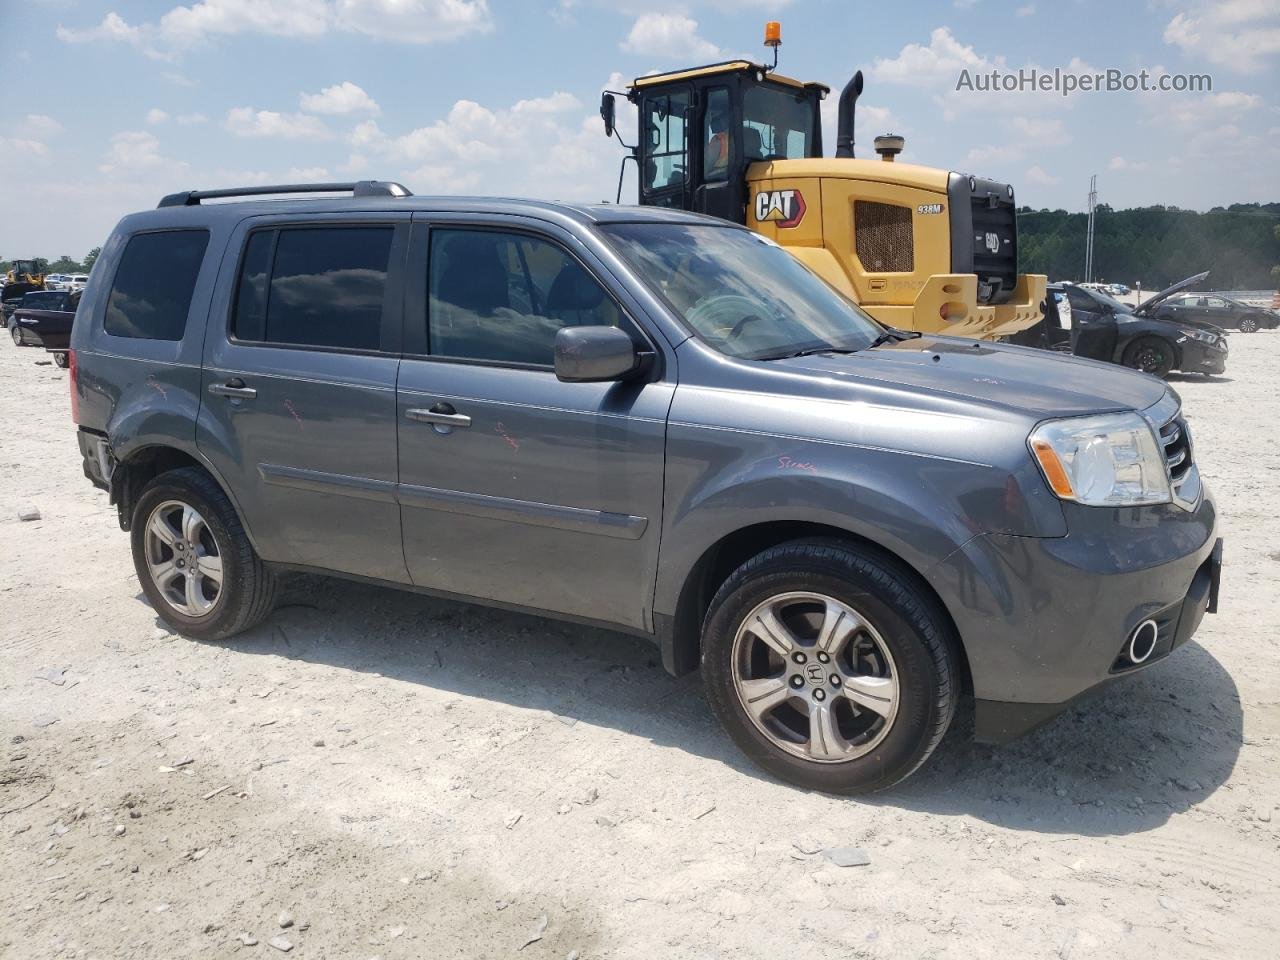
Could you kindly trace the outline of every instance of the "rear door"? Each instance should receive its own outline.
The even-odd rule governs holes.
[[[255,544],[265,559],[407,583],[402,551],[399,508],[394,494],[397,477],[395,380],[399,361],[403,264],[409,229],[409,214],[318,216],[310,220],[253,218],[239,228],[229,244],[206,335],[198,446],[233,487]]]
[[[560,228],[523,218],[440,218],[415,223],[407,284],[405,350],[397,394],[404,552],[413,583],[430,589],[647,629],[656,567],[662,500],[666,419],[674,388],[674,362],[648,383],[562,383],[552,367],[555,332],[565,325],[618,325],[651,350],[654,346],[631,318],[635,305],[580,242]]]
[[[1078,287],[1068,286],[1065,291],[1071,307],[1072,337],[1072,352],[1078,356],[1107,361],[1112,361],[1116,337],[1116,328],[1114,316],[1105,313],[1101,304],[1086,291]]]

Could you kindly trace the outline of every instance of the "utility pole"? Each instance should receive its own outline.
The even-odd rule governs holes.
[[[1087,200],[1087,211],[1088,215],[1085,260],[1085,275],[1084,282],[1092,283],[1094,265],[1093,258],[1094,244],[1095,210],[1097,202],[1097,193],[1096,188],[1097,174],[1091,176],[1089,193]]]

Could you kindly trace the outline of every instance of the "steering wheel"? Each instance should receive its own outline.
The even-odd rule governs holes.
[[[712,295],[699,301],[687,314],[688,322],[705,335],[709,335],[718,329],[730,328],[728,334],[724,337],[725,341],[738,337],[750,322],[761,319],[760,313],[761,305],[758,301],[738,294]]]

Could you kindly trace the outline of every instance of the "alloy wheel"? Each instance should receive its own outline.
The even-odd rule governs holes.
[[[223,577],[222,555],[215,537],[202,515],[192,506],[177,500],[168,500],[156,507],[148,519],[145,531],[145,551],[148,570],[154,584],[167,603],[184,616],[195,618],[204,617],[214,610],[222,591]]]
[[[863,756],[877,747],[891,729],[900,706],[899,676],[891,653],[874,624],[847,604],[823,593],[789,592],[772,597],[755,607],[742,621],[734,638],[732,656],[733,682],[741,705],[753,724],[775,747],[802,759],[824,763],[841,763]]]

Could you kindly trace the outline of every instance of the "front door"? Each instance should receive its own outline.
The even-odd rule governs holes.
[[[403,583],[408,582],[401,546],[400,514],[395,492],[397,473],[395,380],[398,367],[403,263],[410,222],[406,214],[363,219],[326,218],[304,223],[256,218],[234,236],[223,265],[224,285],[207,326],[198,446],[229,484],[260,553],[268,560],[316,567]]]
[[[416,224],[407,275],[405,350],[398,386],[400,482],[405,557],[414,584],[444,592],[647,629],[660,533],[666,419],[674,387],[670,374],[642,383],[563,383],[553,373],[555,331],[567,325],[616,325],[644,343],[644,336],[620,305],[619,291],[601,280],[601,266],[577,245],[578,255],[567,252],[573,240],[552,227],[514,218],[483,223],[437,219],[429,226]]]

